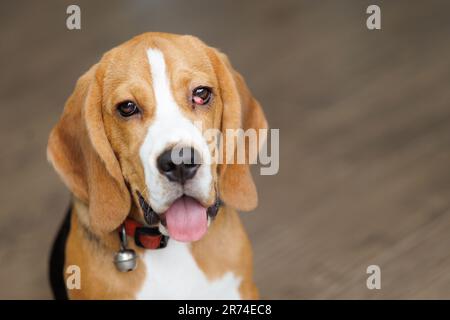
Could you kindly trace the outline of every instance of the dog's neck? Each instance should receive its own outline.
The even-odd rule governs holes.
[[[77,223],[79,230],[86,235],[88,239],[91,239],[93,243],[96,243],[105,250],[113,252],[117,251],[120,246],[119,239],[115,232],[107,233],[101,235],[95,234],[91,231],[90,225],[89,212],[89,206],[85,203],[79,199],[73,196],[72,219],[77,219],[78,223]]]

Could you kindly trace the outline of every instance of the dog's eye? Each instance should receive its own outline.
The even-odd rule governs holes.
[[[195,88],[192,93],[192,102],[197,105],[204,105],[208,103],[210,101],[212,93],[211,88],[203,86],[202,86]]]
[[[120,103],[117,105],[117,109],[121,116],[125,117],[129,117],[137,113],[139,113],[139,109],[135,103],[131,101],[127,101]]]

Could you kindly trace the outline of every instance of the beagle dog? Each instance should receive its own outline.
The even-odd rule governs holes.
[[[208,141],[202,133],[211,128],[220,133],[227,129],[267,129],[267,123],[260,105],[251,94],[240,74],[233,69],[225,55],[194,37],[160,33],[144,33],[109,51],[79,79],[59,121],[50,134],[47,151],[49,160],[72,193],[72,201],[67,218],[54,245],[52,255],[51,280],[55,296],[73,299],[255,299],[259,295],[252,278],[252,255],[250,243],[236,210],[249,211],[257,207],[257,194],[248,163],[214,163]],[[120,249],[136,253],[136,264],[131,272],[122,272],[113,265],[115,257]],[[55,288],[56,283],[66,285],[72,265],[80,272],[80,285],[75,288]],[[182,145],[180,162],[173,161],[171,153],[175,145]],[[192,156],[201,157],[199,162],[184,161],[183,151]],[[232,142],[224,138],[224,146]]]

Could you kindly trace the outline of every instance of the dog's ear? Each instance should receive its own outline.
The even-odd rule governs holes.
[[[222,114],[221,125],[224,159],[230,159],[229,151],[233,152],[232,158],[233,163],[224,163],[219,166],[219,190],[220,196],[225,203],[239,210],[246,211],[252,210],[256,207],[258,202],[257,191],[251,175],[249,164],[256,160],[249,155],[249,144],[245,141],[245,163],[238,163],[236,157],[237,137],[233,137],[233,141],[227,141],[226,136],[226,130],[230,129],[234,130],[239,129],[246,131],[253,128],[256,132],[258,150],[265,141],[266,136],[260,137],[260,129],[267,129],[267,122],[261,106],[251,93],[241,75],[233,69],[226,55],[214,49],[211,49],[210,56],[217,74],[218,79],[220,86],[220,95],[223,107]]]
[[[98,63],[79,79],[73,93],[66,103],[62,116],[50,135],[47,150],[48,158],[64,182],[76,197],[89,206],[89,226],[94,233],[101,234],[112,231],[120,225],[129,213],[131,203],[130,196],[123,177],[119,163],[112,149],[105,132],[102,113],[101,73]]]

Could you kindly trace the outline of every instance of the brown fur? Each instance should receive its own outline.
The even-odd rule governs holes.
[[[142,212],[138,209],[136,195],[131,190],[147,192],[143,169],[138,152],[153,118],[155,103],[148,63],[145,52],[148,48],[157,47],[164,53],[173,94],[184,115],[192,120],[202,121],[204,129],[217,128],[223,130],[227,128],[260,129],[268,126],[261,108],[248,89],[243,79],[231,66],[226,56],[193,37],[154,33],[147,33],[134,38],[106,53],[98,63],[79,79],[72,95],[67,101],[62,117],[51,133],[48,146],[49,159],[75,197],[74,213],[66,253],[66,264],[80,265],[82,272],[82,289],[70,291],[70,298],[134,298],[145,276],[145,268],[139,267],[133,272],[125,274],[116,271],[112,262],[113,255],[119,246],[116,230],[129,214],[142,222]],[[215,278],[227,271],[232,271],[244,278],[240,290],[243,298],[257,298],[257,291],[252,281],[252,261],[250,244],[239,218],[234,209],[247,211],[255,208],[257,204],[257,195],[248,164],[213,165],[212,171],[216,184],[205,206],[211,205],[215,198],[218,186],[222,198],[226,204],[210,227],[205,237],[192,245],[192,253],[198,264],[208,277]],[[215,95],[209,108],[192,110],[187,93],[199,85],[207,85],[213,88]],[[125,120],[117,114],[115,106],[123,100],[135,100],[143,110],[139,117]],[[86,230],[93,235],[88,238]]]

